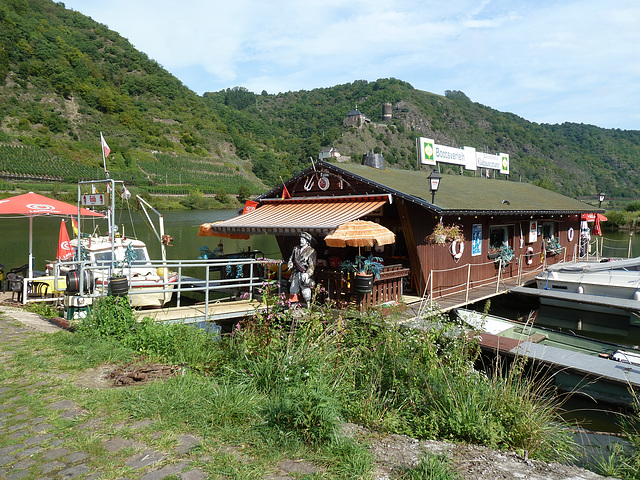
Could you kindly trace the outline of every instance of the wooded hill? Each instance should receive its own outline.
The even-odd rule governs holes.
[[[463,92],[449,91],[443,96],[421,91],[400,80],[357,81],[329,88],[274,94],[255,94],[241,87],[198,95],[115,32],[81,14],[47,0],[0,0],[0,175],[16,181],[22,178],[75,182],[79,178],[93,178],[103,174],[99,138],[102,130],[112,152],[106,160],[112,176],[157,192],[175,193],[178,186],[213,193],[221,189],[236,194],[241,187],[257,194],[307,167],[323,146],[333,146],[357,163],[365,152],[382,152],[388,167],[416,169],[415,138],[422,136],[433,138],[437,143],[459,147],[466,145],[491,153],[508,152],[511,160],[510,180],[531,182],[573,197],[593,197],[602,190],[610,197],[640,198],[640,131],[611,130],[580,124],[549,125],[532,123],[513,114],[500,112],[471,101]],[[343,119],[355,107],[370,120],[359,128],[343,126]],[[389,124],[382,121],[382,104],[391,102],[394,116]],[[452,165],[444,170],[459,173]]]

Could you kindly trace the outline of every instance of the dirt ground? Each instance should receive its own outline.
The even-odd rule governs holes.
[[[391,435],[381,436],[355,424],[344,424],[342,430],[345,435],[358,438],[367,443],[376,460],[374,479],[383,480],[392,478],[402,469],[416,466],[425,454],[443,454],[451,459],[453,467],[463,480],[489,480],[508,479],[531,480],[586,480],[612,478],[600,476],[588,470],[573,466],[529,460],[511,452],[495,451],[484,447],[471,445],[459,445],[442,441],[423,441],[400,435]],[[125,387],[143,382],[166,378],[180,373],[179,367],[157,364],[128,364],[126,365],[105,365],[86,371],[77,378],[76,385],[85,388],[106,388]],[[1,308],[3,312],[35,330],[53,333],[61,328],[57,325],[36,315],[16,308],[7,307],[5,303]],[[320,471],[308,462],[293,460],[290,472],[303,473],[312,473]],[[287,475],[278,478],[293,478]]]

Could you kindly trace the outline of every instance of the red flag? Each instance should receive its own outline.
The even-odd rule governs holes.
[[[258,204],[257,202],[249,200],[247,200],[244,207],[242,214],[245,214],[251,211],[255,210]]]
[[[291,198],[291,196],[288,190],[284,184],[283,183],[282,200]]]
[[[100,132],[101,144],[101,146],[103,150],[104,156],[106,157],[110,154],[110,150],[111,151],[104,138],[102,132]]]
[[[60,260],[67,260],[73,256],[73,250],[71,246],[69,237],[64,220],[61,220],[61,224],[59,236],[59,241],[57,251],[57,258]]]
[[[593,234],[597,236],[601,236],[602,235],[600,223],[600,217],[598,216],[596,216],[595,223],[593,229]]]

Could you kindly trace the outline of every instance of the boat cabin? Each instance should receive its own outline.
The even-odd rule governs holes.
[[[348,296],[352,285],[342,274],[340,265],[358,255],[380,257],[385,267],[376,282],[379,286],[365,302],[372,305],[398,299],[403,292],[434,299],[502,278],[519,277],[538,271],[545,265],[579,257],[581,214],[600,211],[591,205],[533,185],[505,180],[443,174],[437,191],[431,192],[429,172],[378,168],[365,165],[320,161],[256,199],[258,206],[254,210],[226,221],[211,224],[211,229],[220,234],[271,234],[276,236],[283,258],[288,259],[302,231],[310,232],[315,239],[318,258],[317,279],[327,287],[328,295]],[[335,231],[338,226],[356,219],[377,222],[395,233],[395,243],[371,248],[329,247],[324,241],[325,236]]]

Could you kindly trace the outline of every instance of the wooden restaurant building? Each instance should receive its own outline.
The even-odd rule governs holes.
[[[302,231],[310,232],[316,241],[318,262],[315,279],[326,286],[330,297],[349,298],[350,280],[339,272],[339,262],[370,253],[382,258],[385,266],[379,279],[374,282],[374,292],[364,298],[366,305],[374,305],[401,299],[403,292],[434,299],[510,278],[524,278],[542,269],[542,265],[571,260],[579,255],[581,214],[600,211],[595,207],[530,184],[460,175],[443,175],[437,191],[431,192],[429,172],[378,168],[364,165],[320,161],[256,199],[257,208],[237,217],[209,225],[214,234],[270,234],[276,236],[284,260],[288,259]],[[356,247],[337,248],[327,247],[324,237],[346,222],[358,219],[378,222],[395,233],[395,243],[359,252]]]

